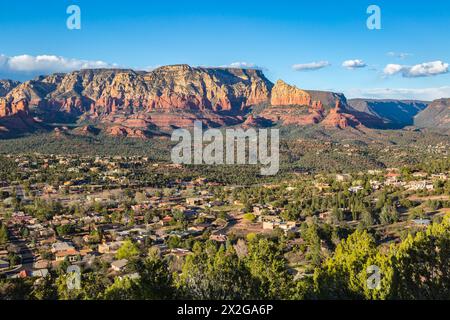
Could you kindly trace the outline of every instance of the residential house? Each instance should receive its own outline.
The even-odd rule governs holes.
[[[433,174],[432,177],[433,180],[446,180],[448,179],[448,175],[443,173],[438,173],[440,174]]]
[[[48,276],[49,274],[49,270],[47,269],[41,269],[37,270],[31,271],[31,277],[42,278],[44,278]]]
[[[370,180],[369,182],[373,190],[379,190],[381,187],[381,183],[379,181],[375,180]]]
[[[209,239],[213,241],[219,242],[221,243],[226,242],[228,238],[227,237],[225,234],[212,234]]]
[[[161,219],[160,223],[162,226],[166,226],[170,224],[173,220],[174,219],[170,216],[166,216],[162,219]]]
[[[52,253],[62,252],[66,251],[75,250],[75,248],[71,243],[65,242],[57,242],[52,244],[52,250],[51,248]]]
[[[43,260],[39,260],[34,263],[33,266],[34,269],[44,269],[48,268],[51,264],[49,260],[41,259]]]
[[[128,264],[128,260],[126,259],[120,259],[122,260],[117,260],[112,262],[111,265],[111,267],[114,271],[119,272],[123,272]]]
[[[415,226],[422,227],[427,227],[431,224],[431,220],[427,219],[414,219],[416,220],[412,220],[412,221]]]
[[[427,181],[423,180],[421,181],[413,181],[406,185],[405,187],[409,190],[415,191],[422,190],[432,190],[434,189],[434,185]]]
[[[263,221],[263,229],[266,230],[274,230],[276,225],[276,222],[270,221]]]
[[[363,190],[364,188],[361,186],[352,186],[354,187],[350,187],[348,190],[352,193],[358,193],[358,192]]]
[[[203,203],[203,199],[201,198],[187,198],[186,201],[187,204],[191,206],[195,206],[200,205]]]
[[[351,175],[347,174],[336,174],[336,181],[341,182],[343,182],[351,179]]]
[[[289,231],[295,231],[297,230],[297,226],[295,221],[290,221],[286,222],[281,222],[278,226],[278,227],[286,232]]]
[[[112,242],[100,244],[98,247],[98,252],[102,254],[105,254],[110,253],[115,254],[120,247],[122,246],[123,242],[124,241],[115,241],[117,242]]]
[[[170,250],[170,254],[168,255],[176,256],[174,257],[180,258],[184,257],[188,255],[192,254],[192,252],[186,249],[179,248],[175,248],[175,249]]]
[[[80,260],[80,252],[75,249],[69,249],[71,250],[59,251],[55,253],[55,257],[57,262],[61,261],[65,261],[67,259],[71,264]]]
[[[416,172],[411,175],[415,178],[425,178],[429,175],[425,172]]]

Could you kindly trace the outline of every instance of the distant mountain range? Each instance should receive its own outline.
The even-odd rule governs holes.
[[[273,85],[260,70],[225,68],[196,68],[185,65],[163,66],[150,72],[116,69],[104,69],[84,70],[41,77],[23,83],[7,80],[0,80],[0,137],[15,136],[41,130],[68,130],[67,125],[77,134],[97,134],[101,132],[110,135],[145,138],[157,131],[166,131],[178,127],[190,127],[195,120],[201,120],[205,126],[214,127],[234,125],[263,126],[278,124],[303,126],[312,125],[343,129],[350,127],[357,128],[396,129],[416,124],[421,127],[449,127],[449,100],[444,99],[433,102],[359,99],[347,100],[343,94],[321,91],[303,90],[279,80]]]
[[[364,99],[352,99],[347,102],[353,109],[368,115],[374,116],[372,117],[373,123],[362,120],[363,124],[369,127],[396,129],[414,125],[414,117],[427,108],[429,102],[409,100],[386,100]]]

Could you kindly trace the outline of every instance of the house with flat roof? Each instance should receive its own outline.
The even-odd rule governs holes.
[[[111,264],[111,268],[115,271],[118,272],[120,272],[124,271],[128,263],[128,260],[126,259],[120,259],[122,260],[117,260],[112,262]]]
[[[416,220],[412,220],[413,224],[420,227],[426,227],[430,225],[431,224],[431,220],[427,219],[414,219]]]

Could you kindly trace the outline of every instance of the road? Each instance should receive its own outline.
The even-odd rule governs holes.
[[[18,273],[23,270],[32,270],[35,261],[35,257],[31,249],[28,245],[27,242],[22,239],[20,239],[16,236],[11,234],[10,239],[10,243],[15,245],[20,249],[19,253],[21,257],[21,265],[18,266],[14,269],[4,273],[5,275],[10,276]]]

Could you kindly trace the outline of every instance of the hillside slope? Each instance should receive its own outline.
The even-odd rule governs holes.
[[[437,128],[450,129],[450,99],[440,99],[434,101],[425,109],[416,116],[414,120],[414,124],[419,127],[424,128]]]

